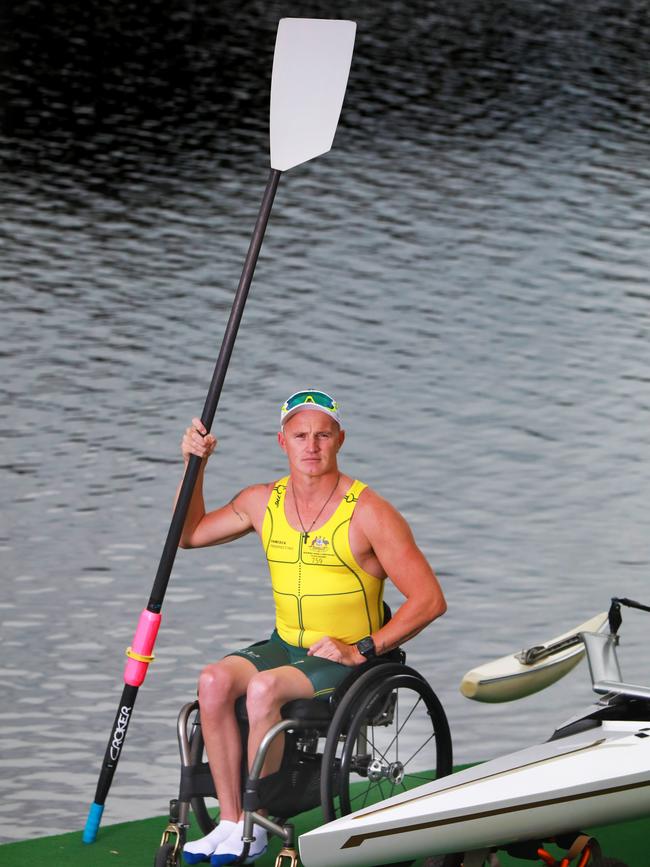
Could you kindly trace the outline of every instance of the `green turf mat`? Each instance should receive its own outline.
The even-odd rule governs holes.
[[[87,845],[82,842],[81,831],[0,845],[0,867],[121,867],[152,867],[155,854],[161,844],[161,837],[167,825],[167,817],[156,817],[149,819],[112,825],[101,826],[95,843]],[[597,838],[606,856],[618,858],[630,867],[650,867],[650,817],[645,819],[594,829],[581,829]],[[319,807],[295,817],[296,837],[323,822],[322,813]],[[272,838],[266,855],[256,861],[257,867],[274,867],[276,856],[282,844],[278,838]],[[533,867],[541,862],[511,858],[504,853],[498,853],[502,867]],[[192,813],[188,840],[203,836]],[[549,845],[548,850],[557,856],[562,851]],[[414,862],[414,867],[421,867],[422,860]],[[461,765],[456,767],[456,771],[470,766]],[[336,860],[334,856],[331,867],[336,867]],[[365,789],[363,783],[356,786]]]
[[[160,843],[161,834],[167,824],[164,816],[150,819],[102,827],[94,844],[86,845],[81,842],[81,831],[37,839],[0,845],[0,866],[5,867],[121,867],[152,867],[154,855]],[[631,867],[649,867],[648,842],[650,838],[650,818],[592,830],[598,838],[605,854],[619,858]],[[320,821],[320,810],[315,810],[298,817],[295,823],[299,834]],[[266,855],[256,862],[257,867],[272,867],[281,844],[275,839]],[[503,867],[524,867],[535,863],[500,855]],[[332,858],[332,867],[336,867],[336,859]],[[196,830],[190,837],[200,836]]]

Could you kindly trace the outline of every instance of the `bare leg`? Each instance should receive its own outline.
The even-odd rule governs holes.
[[[268,730],[281,719],[280,708],[288,701],[301,698],[313,698],[314,692],[311,683],[305,674],[291,666],[284,666],[266,671],[258,672],[249,680],[247,692],[247,709],[250,728],[248,746],[248,760],[250,768],[262,739]],[[284,746],[284,736],[278,736],[273,741],[268,752],[262,771],[262,777],[279,769]]]
[[[250,728],[248,748],[249,758],[249,767],[265,734],[281,718],[280,708],[288,700],[298,698],[308,698],[313,696],[313,689],[309,680],[303,673],[290,666],[283,666],[272,670],[255,673],[247,682],[247,708]],[[243,818],[216,847],[211,859],[213,864],[229,864],[242,853]],[[281,761],[284,738],[276,737],[268,753],[262,773],[267,774],[277,770]],[[259,857],[267,850],[267,831],[254,824],[254,840],[248,854],[249,860]],[[237,790],[237,801],[232,797],[232,804],[238,803],[240,810],[239,790]],[[212,773],[219,774],[220,770],[215,767]],[[222,788],[218,786],[220,801]]]
[[[246,693],[250,680],[258,674],[254,665],[241,657],[232,656],[208,666],[202,671],[199,681],[199,699],[202,730],[210,768],[218,795],[221,819],[238,822],[242,813],[241,802],[241,782],[240,775],[242,752],[240,731],[235,717],[234,706],[236,699]]]

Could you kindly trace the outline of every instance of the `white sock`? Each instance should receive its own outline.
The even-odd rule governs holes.
[[[229,855],[239,856],[243,849],[242,834],[243,836],[243,819],[231,830],[230,835],[221,841],[214,852],[214,856]],[[253,827],[253,834],[255,841],[251,843],[247,860],[253,860],[258,857],[266,850],[268,843],[266,830],[255,824]]]
[[[203,855],[208,857],[214,853],[220,842],[229,837],[233,830],[237,827],[237,823],[226,820],[221,820],[215,829],[214,829],[207,835],[197,840],[185,844],[183,851],[193,855]]]

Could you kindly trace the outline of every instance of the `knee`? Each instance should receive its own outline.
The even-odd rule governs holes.
[[[200,707],[204,710],[214,707],[219,707],[227,703],[231,703],[237,698],[234,678],[229,669],[218,662],[207,666],[203,669],[199,677],[198,690]]]
[[[282,701],[279,691],[278,681],[273,670],[258,673],[253,677],[248,686],[246,702],[249,720],[277,715]]]

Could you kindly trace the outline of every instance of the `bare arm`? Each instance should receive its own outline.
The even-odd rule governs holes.
[[[372,635],[378,654],[382,654],[402,644],[416,635],[430,623],[445,612],[447,607],[440,585],[428,562],[414,540],[412,532],[407,522],[394,507],[367,488],[355,511],[355,520],[359,521],[362,531],[380,566],[406,598],[391,620]],[[326,636],[310,647],[309,654],[326,658],[351,666],[360,664],[366,660],[358,651],[356,647]]]
[[[203,493],[203,481],[206,464],[217,443],[216,438],[211,434],[206,434],[206,430],[199,419],[193,419],[192,425],[186,429],[182,443],[182,453],[186,469],[191,454],[203,458],[187,514],[179,544],[183,548],[203,547],[231,541],[245,535],[253,530],[253,524],[248,511],[251,499],[251,489],[246,489],[237,494],[227,505],[206,514]],[[180,484],[176,496],[177,501],[180,490]]]
[[[448,609],[439,581],[416,543],[410,527],[404,518],[393,506],[370,490],[359,514],[362,527],[380,563],[389,578],[406,598],[389,622],[372,635],[379,654],[389,651],[409,640]]]

